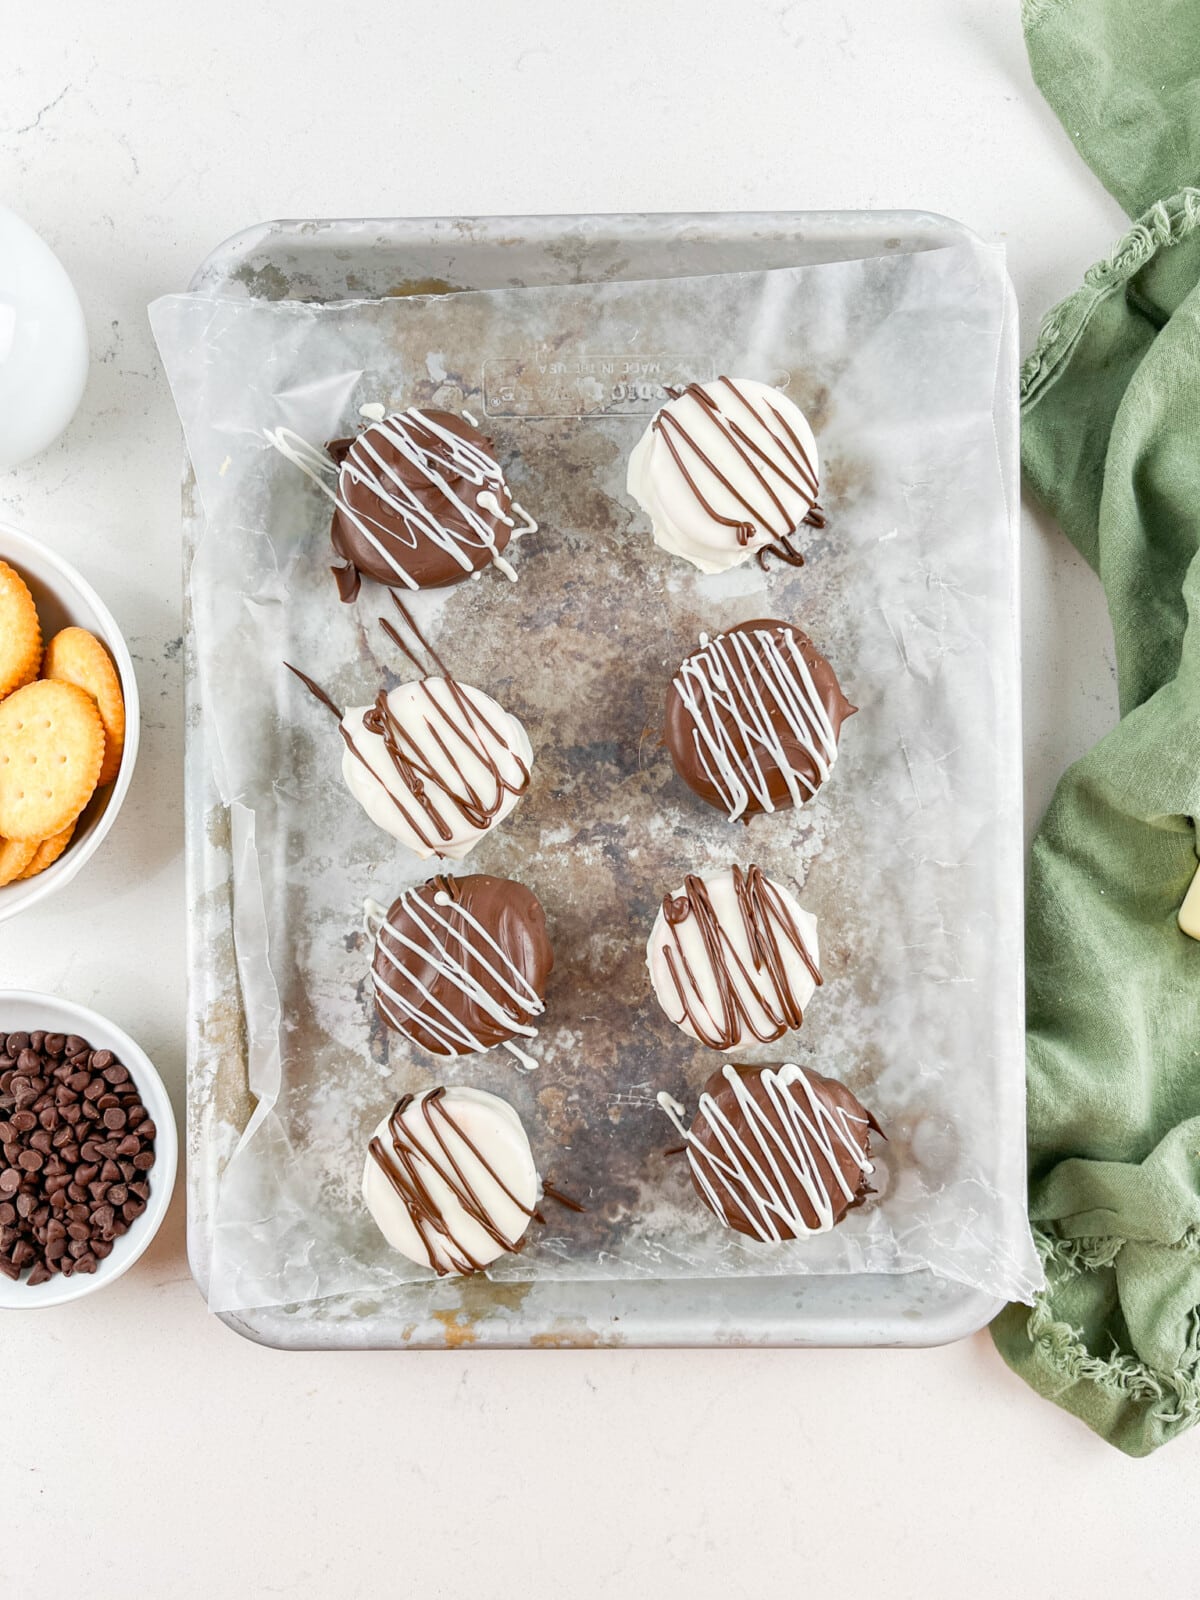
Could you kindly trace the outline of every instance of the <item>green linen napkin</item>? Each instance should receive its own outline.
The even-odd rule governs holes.
[[[1048,1284],[1033,1307],[1011,1305],[994,1321],[993,1336],[1005,1360],[1032,1385],[1130,1455],[1146,1455],[1200,1417],[1200,944],[1180,932],[1175,916],[1197,866],[1195,821],[1200,811],[1200,188],[1200,83],[1200,6],[1193,0],[1026,0],[1024,22],[1033,75],[1088,163],[1138,221],[1077,292],[1050,313],[1022,376],[1022,455],[1026,479],[1104,583],[1115,636],[1121,715],[1119,725],[1063,777],[1035,840],[1028,887],[1027,956],[1030,1210]]]

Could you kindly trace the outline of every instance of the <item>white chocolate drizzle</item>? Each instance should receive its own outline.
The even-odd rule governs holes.
[[[511,510],[523,520],[519,523],[502,511],[501,494],[507,494],[503,471],[493,456],[479,444],[461,437],[416,407],[383,416],[381,406],[360,407],[369,424],[353,442],[339,466],[328,453],[284,427],[264,431],[268,442],[316,483],[407,589],[420,588],[397,548],[415,551],[422,540],[435,544],[469,574],[478,566],[472,555],[484,551],[511,582],[518,574],[497,550],[495,531],[485,512],[512,528],[511,538],[536,530],[537,524],[514,499]],[[352,509],[348,496],[351,488],[363,488],[403,524],[403,533],[391,519],[387,523]],[[427,498],[410,486],[380,451],[380,444],[392,448],[435,492]],[[447,527],[426,499],[443,502],[461,518],[466,528]],[[464,484],[475,493],[459,493]]]
[[[697,1115],[703,1117],[714,1135],[717,1150],[709,1150],[684,1122],[685,1108],[663,1090],[656,1100],[684,1139],[689,1165],[699,1187],[723,1225],[730,1226],[729,1202],[747,1219],[756,1237],[766,1243],[830,1230],[846,1206],[836,1207],[828,1178],[832,1178],[847,1205],[855,1199],[862,1185],[851,1187],[843,1173],[839,1151],[849,1155],[863,1178],[875,1170],[863,1148],[865,1140],[853,1130],[870,1128],[872,1119],[843,1107],[830,1107],[818,1095],[801,1066],[791,1063],[757,1070],[773,1116],[754,1098],[746,1079],[731,1064],[722,1071],[749,1131],[742,1137],[711,1093],[700,1095]],[[799,1200],[803,1195],[819,1222],[815,1228],[806,1221]]]
[[[490,1049],[473,1031],[400,961],[389,942],[412,953],[498,1025],[531,1040],[538,1030],[527,1020],[544,1012],[544,1002],[498,942],[468,910],[443,889],[435,893],[432,905],[421,897],[421,889],[411,889],[400,896],[399,904],[419,929],[419,938],[410,938],[384,913],[376,928],[377,952],[390,968],[390,978],[381,977],[376,967],[371,970],[378,1006],[389,1024],[403,1033],[415,1022],[442,1046],[432,1053],[453,1056]],[[494,995],[467,970],[467,958],[474,960],[494,981],[502,993]],[[517,1060],[519,1070],[533,1071],[539,1063],[510,1040],[503,1044]],[[455,921],[441,913],[453,903],[457,907]]]
[[[693,723],[693,738],[700,766],[718,793],[731,821],[742,817],[752,797],[764,812],[776,810],[768,785],[768,771],[779,769],[793,805],[801,806],[826,779],[837,757],[837,734],[794,633],[759,629],[700,636],[701,649],[685,659],[673,683]],[[788,758],[784,738],[794,741],[810,758],[818,776],[816,784]]]

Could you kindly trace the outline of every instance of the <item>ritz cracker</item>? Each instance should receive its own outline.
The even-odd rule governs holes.
[[[40,621],[29,587],[12,567],[0,561],[0,885],[36,875],[57,860],[69,844],[78,819],[97,789],[113,781],[119,769],[125,740],[125,707],[118,674],[103,643],[85,629],[70,626],[52,637],[43,651]]]

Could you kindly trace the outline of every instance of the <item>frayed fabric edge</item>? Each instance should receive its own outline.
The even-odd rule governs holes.
[[[1038,1294],[1026,1323],[1027,1336],[1049,1367],[1068,1383],[1089,1382],[1117,1398],[1155,1406],[1152,1416],[1164,1424],[1190,1426],[1200,1420],[1200,1383],[1195,1366],[1170,1372],[1156,1372],[1135,1358],[1116,1351],[1107,1358],[1095,1355],[1085,1345],[1082,1330],[1054,1317],[1049,1304],[1050,1288]],[[1053,1267],[1061,1273],[1073,1274],[1112,1264],[1124,1241],[1113,1239],[1063,1240],[1034,1229],[1035,1243],[1051,1284]],[[1181,1249],[1200,1247],[1200,1241],[1193,1235],[1178,1242]]]
[[[1145,266],[1158,251],[1182,241],[1200,227],[1200,188],[1190,187],[1148,209],[1115,244],[1109,255],[1088,269],[1081,287],[1056,305],[1043,318],[1035,345],[1021,367],[1020,398],[1022,409],[1028,407],[1060,371],[1099,302],[1122,287]],[[1035,6],[1046,10],[1046,0],[1032,0]]]

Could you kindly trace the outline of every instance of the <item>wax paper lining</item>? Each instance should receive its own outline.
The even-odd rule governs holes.
[[[235,944],[255,1111],[222,1175],[213,1225],[209,1305],[223,1311],[362,1293],[429,1276],[385,1246],[359,1197],[366,1139],[396,1095],[446,1081],[493,1089],[518,1107],[543,1173],[586,1206],[579,1215],[554,1208],[490,1274],[504,1280],[933,1271],[1000,1296],[1028,1298],[1041,1279],[1023,1210],[1019,694],[1015,642],[1015,557],[991,414],[1005,292],[1002,252],[967,244],[918,254],[755,273],[317,305],[184,295],[157,301],[151,317],[184,427],[206,521],[189,578],[206,737],[231,821]],[[368,582],[355,606],[340,605],[329,569],[329,502],[265,442],[264,431],[284,424],[316,442],[354,431],[360,404],[467,407],[495,438],[516,494],[541,525],[512,549],[517,584],[496,573],[410,602],[449,667],[523,718],[535,748],[534,786],[515,812],[453,872],[493,871],[526,882],[544,902],[557,958],[530,1076],[504,1051],[438,1062],[382,1028],[371,1001],[363,900],[389,900],[432,872],[368,822],[341,782],[337,728],[281,665],[292,660],[348,705],[412,674],[377,624],[389,596]],[[735,1059],[806,1063],[851,1085],[884,1126],[870,1201],[828,1234],[770,1247],[721,1229],[696,1197],[655,1094],[665,1088],[691,1108],[721,1056],[691,1042],[658,1011],[645,974],[644,947],[660,899],[682,876],[755,860],[819,917],[824,978],[799,1033]],[[656,547],[624,487],[626,457],[670,384],[724,372],[777,382],[807,413],[818,437],[827,528],[807,534],[807,564],[703,577]],[[832,779],[804,809],[733,825],[683,788],[659,742],[666,685],[697,634],[758,616],[793,619],[826,651],[855,705]]]

